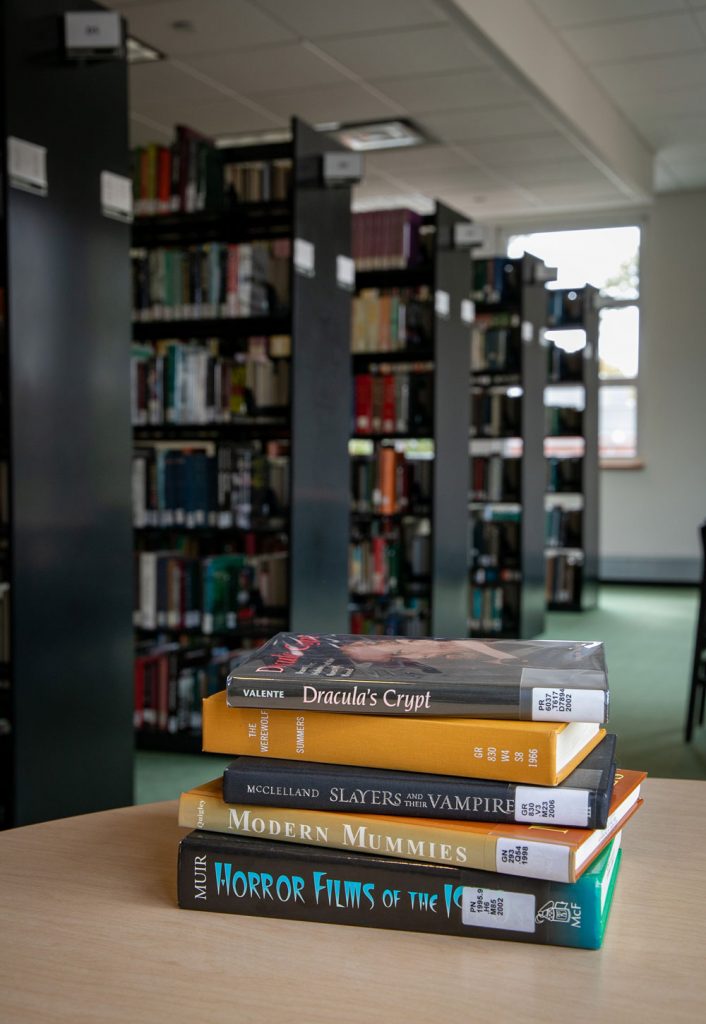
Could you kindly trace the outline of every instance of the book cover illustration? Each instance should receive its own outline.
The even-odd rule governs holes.
[[[246,654],[228,678],[227,699],[230,706],[253,707],[396,716],[450,715],[478,718],[547,721],[578,721],[604,723],[607,719],[609,695],[603,645],[599,642],[444,639],[352,635],[278,633],[262,646]]]
[[[534,722],[446,717],[343,715],[318,711],[294,711],[228,707],[224,693],[217,693],[203,700],[203,750],[228,755],[244,754],[305,761],[359,765],[386,769],[499,780],[554,787],[566,777],[603,738],[606,732],[593,722]]]
[[[609,734],[558,787],[525,786],[489,780],[436,775],[259,757],[239,756],[226,768],[223,778],[224,802],[374,814],[476,821],[561,825],[589,828],[605,828],[614,781],[616,736]]]
[[[452,867],[250,838],[192,831],[180,844],[178,863],[178,906],[195,910],[481,938],[501,939],[593,949],[601,947],[620,862],[618,836],[577,883],[571,885]]]
[[[195,828],[235,835],[265,837],[279,841],[355,850],[387,857],[394,856],[412,860],[445,863],[492,872],[573,883],[640,805],[639,792],[645,774],[626,770],[618,773],[606,829],[596,830],[565,827],[409,818],[327,811],[266,807],[249,804],[228,804],[223,800],[221,778],[180,794],[179,823],[182,827]]]

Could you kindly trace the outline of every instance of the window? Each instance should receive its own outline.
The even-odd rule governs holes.
[[[599,453],[602,460],[633,458],[637,457],[637,418],[639,351],[639,270],[640,228],[636,226],[556,231],[511,236],[508,245],[508,256],[515,258],[528,251],[557,269],[557,280],[548,287],[568,288],[591,284],[599,290]]]

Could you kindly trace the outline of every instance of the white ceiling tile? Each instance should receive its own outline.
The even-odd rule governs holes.
[[[550,24],[560,28],[617,20],[623,18],[636,17],[683,10],[687,7],[685,0],[533,0],[535,6]]]
[[[565,185],[536,186],[531,189],[531,193],[541,201],[556,201],[581,203],[586,202],[595,202],[614,199],[621,197],[625,202],[625,195],[617,187],[613,186],[606,180],[605,184],[593,186],[563,184]]]
[[[515,104],[510,106],[484,110],[450,111],[426,114],[419,118],[420,125],[441,141],[455,142],[471,141],[477,139],[495,139],[510,136],[528,136],[546,133],[549,127],[548,119],[536,108],[529,104]]]
[[[289,120],[285,117],[267,117],[234,99],[222,97],[217,100],[206,103],[189,103],[165,99],[160,102],[141,105],[136,112],[147,118],[163,124],[185,124],[194,129],[213,136],[217,135],[256,132],[287,126]]]
[[[469,161],[448,147],[440,145],[428,145],[394,150],[372,152],[366,156],[366,166],[386,173],[402,175],[407,171],[431,173],[437,171],[461,170],[469,166]]]
[[[445,190],[468,191],[477,189],[482,190],[497,186],[497,179],[492,175],[478,168],[468,165],[464,169],[447,171],[421,172],[410,171],[400,172],[398,176],[400,180],[410,187],[426,193],[436,195]]]
[[[706,165],[679,165],[675,167],[670,166],[673,178],[675,178],[677,184],[673,187],[688,189],[703,188],[706,184]]]
[[[239,52],[192,56],[185,59],[185,63],[234,90],[251,95],[269,92],[280,92],[286,89],[298,89],[343,82],[347,80],[339,71],[298,43]]]
[[[156,3],[132,5],[129,12],[129,31],[139,39],[157,48],[169,56],[242,50],[254,46],[278,43],[294,38],[292,33],[244,0],[164,0]],[[193,30],[189,31],[174,29],[173,24],[178,21],[192,22]]]
[[[312,123],[339,121],[345,122],[370,120],[382,117],[388,118],[397,111],[354,82],[346,81],[345,83],[312,89],[291,91],[263,96],[261,100],[262,104],[275,113],[285,117],[298,116]]]
[[[256,0],[258,6],[276,18],[297,35],[313,39],[327,36],[359,32],[363,29],[370,32],[394,28],[405,28],[416,25],[429,25],[446,21],[446,17],[438,5],[428,0],[358,0],[351,2],[336,0]]]
[[[416,29],[392,33],[386,32],[323,40],[317,44],[322,50],[360,76],[370,79],[380,79],[454,70],[462,70],[485,65],[489,62],[477,46],[462,32],[446,26],[436,28]]]
[[[706,112],[706,82],[689,87],[647,94],[643,92],[621,97],[615,97],[615,101],[631,120],[639,127],[643,120],[648,121],[651,116],[681,116]]]
[[[628,96],[649,96],[660,92],[683,88],[706,85],[706,56],[703,52],[648,59],[638,59],[633,61],[602,66],[595,71],[595,76],[598,81],[609,93],[618,99]]]
[[[504,169],[504,176],[515,184],[524,188],[546,185],[605,185],[607,179],[600,169],[585,158],[567,161],[535,162],[511,166]]]
[[[699,10],[694,12],[694,17],[695,17],[700,28],[702,33],[706,33],[706,10]]]
[[[549,160],[556,160],[576,158],[579,154],[577,147],[567,138],[557,133],[547,134],[531,137],[479,141],[460,147],[474,158],[480,160],[483,164],[499,170],[531,162],[545,162]]]
[[[688,115],[681,117],[665,116],[647,117],[640,120],[640,131],[654,147],[658,149],[682,142],[706,142],[706,111],[702,114]]]
[[[222,98],[221,94],[215,89],[167,61],[160,61],[129,65],[128,75],[130,103],[133,110],[139,105],[168,99],[189,102],[198,102]]]
[[[407,77],[373,81],[374,85],[412,114],[454,109],[491,107],[521,100],[523,95],[519,87],[507,77],[494,70],[479,69],[465,72]]]
[[[598,64],[635,57],[653,56],[692,51],[704,46],[695,28],[692,13],[688,13],[664,15],[648,18],[638,18],[564,30],[563,35],[582,63]]]

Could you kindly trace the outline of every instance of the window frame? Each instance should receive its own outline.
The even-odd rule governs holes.
[[[598,311],[602,308],[619,308],[633,305],[637,306],[639,318],[638,343],[638,371],[635,377],[598,378],[598,388],[631,385],[636,388],[636,420],[635,457],[602,456],[599,449],[599,468],[603,470],[642,469],[646,464],[641,456],[640,439],[641,405],[640,384],[644,359],[643,340],[644,332],[642,299],[645,244],[648,231],[648,215],[646,210],[618,210],[613,214],[605,213],[594,216],[575,216],[549,215],[544,218],[498,225],[492,235],[497,251],[507,253],[510,239],[515,236],[548,233],[628,227],[636,227],[640,233],[638,259],[638,295],[633,299],[614,299],[608,296],[597,296]],[[485,255],[483,250],[479,255]]]

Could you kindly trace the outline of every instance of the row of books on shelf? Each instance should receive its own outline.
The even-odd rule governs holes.
[[[436,640],[399,637],[279,634],[234,666],[225,691],[206,698],[203,707],[204,750],[235,758],[222,776],[181,795],[178,822],[193,831],[179,845],[178,900],[184,908],[591,948],[601,945],[620,864],[620,832],[641,804],[642,772],[616,768],[615,737],[605,733],[609,692],[601,643]]]
[[[554,552],[550,550],[546,552],[546,599],[549,604],[571,604],[575,602],[579,594],[583,568],[584,557],[580,550],[569,552]]]
[[[545,540],[548,547],[580,547],[582,532],[582,511],[578,509],[570,509],[554,506],[545,509]]]
[[[430,603],[426,596],[390,596],[388,600],[368,599],[358,596],[350,607],[349,618],[351,634],[369,636],[379,635],[413,637],[419,637],[430,634]]]
[[[263,525],[270,525],[287,514],[290,488],[290,464],[286,446],[275,442],[267,443],[192,442],[188,447],[148,445],[136,449],[133,455],[132,472],[132,493],[133,523],[136,528],[168,527],[228,529],[235,528],[246,530]]]
[[[11,599],[10,584],[8,580],[4,578],[4,573],[0,570],[0,668],[10,660],[11,644],[10,615],[10,603]]]
[[[138,652],[134,662],[134,727],[141,733],[163,733],[171,735],[199,735],[202,721],[202,702],[206,697],[224,690],[229,672],[243,652],[242,648],[232,649],[226,646],[184,645],[177,641],[155,645],[138,645]]]
[[[153,344],[133,343],[131,353],[131,413],[133,426],[159,426],[167,424],[212,424],[233,422],[243,417],[257,415],[260,410],[282,410],[288,405],[290,390],[290,364],[286,358],[270,358],[271,354],[287,354],[290,350],[290,336],[248,338],[246,350],[235,355],[222,354],[218,340],[196,341],[163,340]]]
[[[349,548],[349,588],[352,595],[397,595],[399,591],[412,589],[416,585],[427,586],[430,569],[431,547],[428,522],[404,521],[393,525],[372,524],[366,531],[354,527]]]
[[[353,353],[381,353],[430,347],[433,336],[433,320],[434,316],[431,289],[426,286],[422,287],[381,291],[377,289],[362,289],[352,299],[352,340],[351,347]]]
[[[474,387],[473,392],[471,433],[472,437],[491,438],[518,437],[522,436],[522,395],[506,390],[485,390]],[[545,409],[545,433],[546,437],[581,436],[583,429],[583,410],[565,406],[552,406]]]
[[[501,318],[510,322],[496,326],[489,325],[499,317],[487,318],[478,316],[471,333],[471,368],[474,373],[500,373],[511,376],[519,376],[521,369],[522,345],[519,317]]]
[[[278,158],[271,160],[257,160],[238,162],[228,162],[224,164],[223,180],[226,206],[234,206],[239,203],[258,202],[284,202],[290,197],[292,180],[292,160],[288,158]]]
[[[133,208],[136,216],[163,215],[173,213],[194,213],[219,204],[223,194],[220,157],[211,140],[186,126],[176,126],[175,139],[171,145],[150,144],[135,148],[132,152]]]
[[[421,233],[422,217],[413,211],[403,208],[355,213],[352,218],[352,254],[358,271],[401,269],[416,265],[423,261],[425,256],[424,242]]]
[[[291,190],[292,160],[288,159],[234,161],[226,158],[209,138],[185,126],[176,126],[174,142],[170,145],[151,144],[135,148],[132,153],[132,171],[134,210],[136,216],[148,216],[227,209],[242,203],[287,200]]]
[[[433,380],[431,364],[422,362],[409,364],[405,363],[390,368],[388,372],[375,372],[354,374],[354,413],[355,433],[362,435],[384,433],[418,434],[423,431],[431,432],[433,401]]]
[[[291,243],[289,239],[233,244],[212,242],[187,246],[161,247],[147,249],[135,248],[131,252],[133,295],[133,319],[138,322],[190,319],[231,318],[279,314],[288,310],[290,305],[290,267]]]
[[[512,307],[518,306],[521,300],[522,282],[521,261],[514,261],[505,257],[478,258],[472,260],[472,282],[471,297],[476,303]]]
[[[498,585],[471,586],[470,599],[469,629],[472,634],[499,634],[505,631],[511,632],[517,627],[519,594],[516,586]]]
[[[429,514],[433,467],[431,459],[409,458],[404,452],[391,445],[377,445],[371,456],[353,455],[350,461],[351,491],[351,508],[354,513],[390,515],[403,514]]]
[[[522,463],[520,458],[497,455],[483,456],[474,454],[471,463],[472,478],[471,483],[471,497],[473,501],[503,502],[505,501],[516,502],[520,500]]]
[[[234,631],[253,622],[273,607],[284,607],[287,603],[288,556],[286,551],[277,550],[255,555],[235,554],[221,554],[203,557],[185,554],[180,550],[140,551],[135,552],[135,598],[133,623],[137,629],[157,631],[161,629],[192,631],[209,635]]]
[[[519,566],[520,552],[520,539],[521,509],[475,511],[471,512],[470,533],[471,563],[474,568],[504,568],[513,569]]]
[[[546,460],[547,470],[547,485],[546,490],[551,493],[562,493],[581,492],[583,487],[583,459],[579,457],[571,457],[565,458],[551,457]]]

